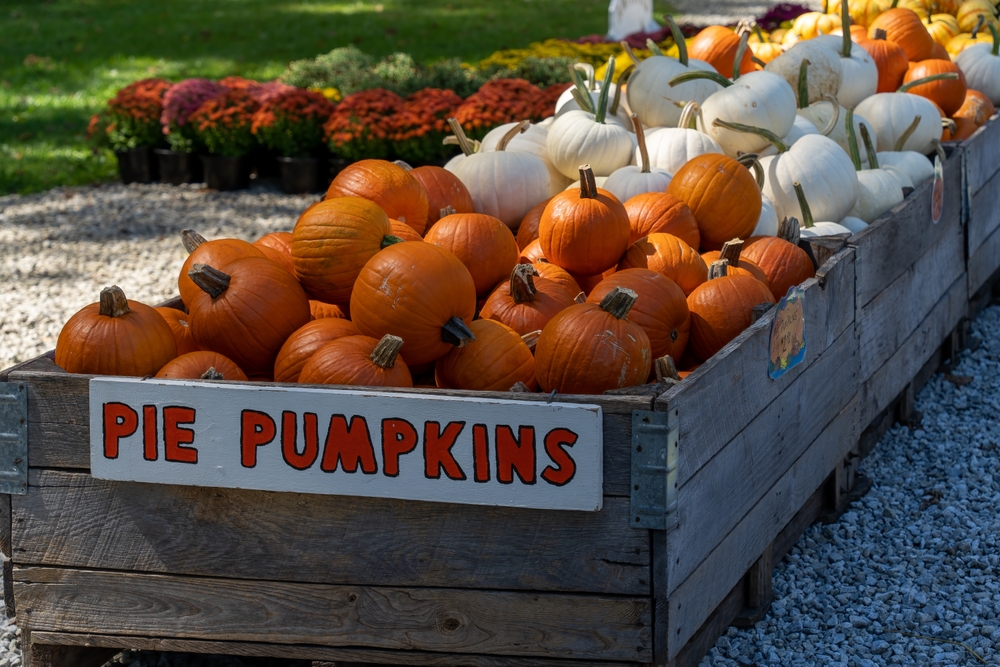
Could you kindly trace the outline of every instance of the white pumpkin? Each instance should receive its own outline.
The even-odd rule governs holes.
[[[826,135],[840,146],[848,154],[850,150],[847,129],[843,119],[847,116],[848,109],[830,100],[821,103],[813,104],[806,108],[797,110],[799,115],[811,121],[818,128],[831,128]],[[855,132],[860,133],[860,126],[865,124],[870,132],[874,132],[874,127],[860,113],[853,113],[853,123]],[[867,165],[867,157],[862,154],[862,164]]]
[[[820,134],[819,130],[815,127],[811,121],[802,116],[797,114],[794,120],[792,129],[782,138],[784,143],[790,146],[807,134]],[[761,156],[777,155],[777,147],[770,145],[758,154]]]
[[[651,167],[645,143],[644,131],[637,115],[633,114],[632,119],[638,144],[637,150],[640,154],[640,166],[629,165],[619,169],[610,174],[603,188],[613,194],[622,202],[626,201],[636,195],[651,192],[664,192],[672,179],[672,174],[663,169]]]
[[[551,181],[550,186],[552,196],[562,191],[571,180],[556,169],[549,158],[547,143],[548,133],[546,129],[535,124],[530,124],[525,131],[515,136],[507,145],[506,150],[510,152],[528,152],[537,156],[545,163],[550,175]],[[517,123],[508,123],[497,127],[486,134],[481,143],[480,151],[493,151],[502,139]]]
[[[762,195],[762,207],[760,216],[757,225],[750,236],[776,236],[778,232],[779,223],[776,211],[772,202],[768,197]]]
[[[914,185],[913,182],[907,173],[898,167],[889,165],[884,165],[879,161],[879,168],[891,174],[899,184],[902,189],[914,189]]]
[[[848,229],[851,233],[856,234],[865,229],[869,224],[860,219],[852,216],[847,216],[839,222],[840,225]]]
[[[799,182],[808,198],[815,218],[824,221],[840,220],[850,213],[857,200],[858,192],[858,181],[854,166],[849,156],[832,140],[820,134],[805,136],[793,145],[775,156],[761,158],[760,162],[765,174],[765,182],[763,192],[774,204],[778,220],[788,217],[802,218],[802,213],[794,192],[793,183]]]
[[[831,236],[842,234],[850,235],[851,231],[845,227],[837,223],[828,221],[814,221],[810,206],[805,196],[800,183],[794,182],[793,187],[802,214],[800,232],[800,238]]]
[[[605,102],[606,114],[606,120],[621,125],[627,129],[629,125],[625,109],[622,105],[618,106],[617,110],[612,111],[612,101],[617,89],[615,84],[610,84],[608,98]],[[556,110],[555,117],[559,117],[569,111],[576,110],[581,110],[581,106],[573,96],[567,103],[561,105],[557,105]],[[597,104],[600,103],[600,90],[588,92],[593,109],[597,109]],[[570,88],[565,92],[572,92],[574,88]],[[589,108],[584,110],[594,112]]]
[[[969,88],[977,90],[984,94],[995,104],[1000,105],[1000,35],[991,21],[986,23],[993,36],[993,45],[984,43],[972,45],[963,50],[954,60],[964,75]]]
[[[810,40],[797,43],[765,66],[764,71],[780,76],[784,80],[795,90],[798,85],[802,60],[809,60],[808,99],[805,103],[817,102],[828,95],[836,97],[841,85],[841,67],[838,56],[827,48]]]
[[[925,155],[912,151],[888,151],[877,153],[877,160],[882,168],[893,168],[898,169],[906,174],[912,182],[912,187],[917,187],[934,176],[934,168],[932,163]]]
[[[447,121],[453,133],[453,136],[448,136],[443,140],[443,144],[448,145],[458,145],[462,152],[450,159],[445,165],[445,169],[457,175],[458,166],[462,163],[467,156],[479,151],[481,147],[481,142],[474,140],[470,140],[465,134],[463,129],[457,119],[448,117]]]
[[[861,134],[869,160],[870,169],[862,169],[859,158],[855,162],[859,184],[857,200],[849,215],[860,219],[868,223],[872,223],[903,200],[902,188],[897,178],[885,170],[879,169],[876,152],[866,128],[862,128]],[[853,145],[851,150],[857,150],[857,139],[852,129],[849,137]]]
[[[599,92],[599,85],[596,79],[594,66],[589,63],[576,63],[571,66],[572,70],[571,73],[574,83],[580,75],[577,73],[582,73],[584,88],[590,93],[594,94],[593,100],[596,104],[597,98],[596,96]],[[556,114],[564,106],[571,102],[575,102],[573,94],[574,87],[570,87],[561,93],[556,102],[555,108]],[[577,110],[580,106],[577,104]]]
[[[878,151],[911,150],[923,154],[929,153],[940,140],[942,129],[940,113],[934,103],[923,97],[904,92],[878,93],[862,101],[856,108],[856,113],[864,117],[874,130]],[[909,133],[898,147],[897,144],[905,133]]]
[[[524,216],[530,209],[551,196],[549,172],[542,160],[532,153],[524,152],[506,151],[507,144],[526,126],[527,121],[523,121],[508,132],[493,151],[478,152],[467,156],[456,166],[455,173],[470,192],[476,212],[494,216],[513,229],[519,225]]]
[[[663,169],[672,175],[686,163],[699,155],[711,153],[724,154],[722,147],[713,139],[704,133],[692,128],[691,123],[694,114],[698,112],[698,103],[692,101],[686,105],[677,127],[661,128],[649,132],[645,139],[651,167]],[[634,162],[638,164],[641,158],[637,148],[634,157]]]
[[[849,26],[842,36],[827,35],[815,38],[813,42],[830,49],[840,58],[841,80],[836,97],[841,106],[853,108],[864,99],[876,93],[878,86],[878,70],[874,61],[865,49],[851,41]]]
[[[767,147],[768,141],[755,134],[731,130],[715,124],[715,120],[762,128],[779,137],[786,136],[794,124],[796,113],[795,95],[791,87],[783,78],[766,71],[754,71],[741,76],[729,86],[711,95],[702,105],[702,112],[699,122],[699,129],[713,138],[730,157],[736,157],[738,153],[755,153]]]

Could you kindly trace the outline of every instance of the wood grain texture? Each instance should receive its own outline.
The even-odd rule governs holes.
[[[860,394],[860,422],[862,429],[873,422],[885,408],[889,406],[932,356],[966,312],[968,300],[966,276],[959,276],[924,319],[906,339],[899,343],[898,347],[884,363],[862,383]]]
[[[908,267],[861,310],[861,318],[858,324],[860,333],[862,382],[884,364],[923,321],[954,282],[965,274],[964,241],[961,225],[954,225],[948,234],[940,238],[935,246]]]
[[[984,243],[990,235],[1000,227],[1000,173],[996,173],[981,190],[971,196],[970,200],[969,217],[967,224],[967,241],[968,255],[972,256]],[[996,262],[1000,265],[1000,257]]]
[[[962,234],[961,205],[963,197],[961,151],[957,151],[944,163],[944,205],[940,222],[936,225],[930,221],[932,181],[925,182],[890,212],[851,238],[850,243],[856,248],[858,269],[857,278],[858,299],[862,307],[866,305],[914,265],[917,260],[949,236]]]
[[[666,667],[698,667],[707,653],[716,645],[718,638],[725,634],[735,618],[745,607],[745,588],[744,583],[741,579],[730,591],[705,621],[695,634],[691,637],[669,662],[665,663]]]
[[[678,409],[679,413],[679,439],[678,482],[682,486],[774,400],[791,386],[844,331],[853,330],[854,310],[854,250],[847,247],[825,264],[820,279],[811,279],[805,283],[804,305],[807,349],[804,361],[774,381],[767,374],[772,310],[694,372],[656,401],[656,410]],[[725,397],[725,409],[719,410],[720,397]]]
[[[672,659],[739,582],[758,557],[795,515],[858,439],[858,402],[855,397],[807,450],[728,535],[725,539],[671,595],[668,619],[670,645],[669,654]]]
[[[600,513],[562,512],[362,498],[105,481],[75,472],[30,470],[30,492],[14,500],[14,561],[19,565],[40,565],[333,584],[415,586],[582,592],[650,596],[650,532],[629,527],[629,498],[607,498]]]
[[[357,648],[339,648],[323,646],[210,641],[156,637],[148,637],[39,631],[31,634],[38,640],[51,645],[83,645],[108,648],[227,655],[250,657],[267,657],[321,661],[334,661],[338,665],[349,662],[437,667],[638,667],[639,663],[627,662],[590,661],[516,657],[502,657],[468,654],[447,654],[416,651],[399,651]]]
[[[77,646],[47,645],[32,642],[28,644],[29,657],[26,665],[33,667],[101,667],[119,652],[115,649]]]
[[[991,279],[1000,267],[1000,228],[996,228],[974,251],[970,250],[967,261],[968,289],[970,296],[980,291]],[[998,202],[996,211],[1000,213],[1000,202]],[[995,187],[1000,192],[1000,181]],[[970,312],[970,316],[975,314]]]
[[[1000,116],[996,115],[978,130],[962,144],[962,149],[965,155],[968,191],[971,196],[977,193],[1000,169]]]
[[[7,382],[10,374],[19,371],[38,371],[65,372],[60,367],[56,366],[53,360],[54,354],[54,350],[34,358],[7,368],[0,371],[0,382]]]
[[[667,561],[668,557],[667,542],[667,532],[659,530],[649,531],[651,538],[652,562],[651,572],[652,580],[653,628],[653,660],[655,664],[660,665],[666,664],[668,655],[667,616],[669,607],[667,585]]]
[[[851,330],[847,330],[805,373],[801,374],[714,457],[678,489],[678,528],[670,534],[668,542],[668,592],[672,594],[781,478],[854,397],[858,389],[859,362],[858,341]],[[686,444],[682,437],[679,443],[682,452]]]
[[[12,524],[11,509],[11,496],[3,493],[0,497],[0,551],[7,559],[11,559],[11,532]]]
[[[386,649],[649,662],[652,658],[650,598],[635,598],[421,588],[341,586],[140,574],[15,566],[14,577],[20,625],[33,631],[91,632],[98,628],[112,634],[150,636],[164,635],[176,638],[382,648]]]

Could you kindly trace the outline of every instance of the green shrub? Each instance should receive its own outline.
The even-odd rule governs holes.
[[[335,88],[344,96],[363,90],[379,87],[380,83],[372,68],[377,64],[375,57],[368,55],[353,45],[336,49],[311,59],[293,61],[279,78],[286,83],[301,88]]]

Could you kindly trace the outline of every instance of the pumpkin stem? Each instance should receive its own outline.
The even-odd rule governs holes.
[[[600,301],[600,308],[620,320],[625,319],[638,298],[636,292],[627,288],[615,287]]]
[[[665,55],[660,47],[651,38],[647,38],[645,42],[646,48],[650,51],[652,56],[659,56],[663,57]]]
[[[667,24],[673,39],[678,49],[678,60],[683,66],[688,66],[689,60],[686,43],[682,32],[671,15],[667,14],[663,17]]]
[[[579,304],[586,303],[586,296],[585,292],[581,291],[577,295],[574,299],[574,303]]]
[[[774,304],[769,302],[763,302],[753,307],[751,314],[752,323],[756,322],[766,315],[766,313],[774,307]]]
[[[948,118],[941,118],[942,128],[946,129],[953,134],[957,132],[957,126],[956,122],[952,119]]]
[[[580,180],[580,194],[581,198],[585,198],[594,199],[598,197],[596,178],[592,169],[589,164],[579,166]]]
[[[849,0],[842,0],[841,5],[841,13],[842,25],[843,41],[841,57],[850,59],[851,55],[852,43],[850,30],[851,22],[851,17],[849,11]]]
[[[230,284],[231,277],[227,274],[206,264],[196,264],[188,271],[188,275],[195,284],[214,299],[217,298],[227,290]]]
[[[800,224],[797,218],[791,217],[792,218],[785,217],[779,224],[777,237],[789,242],[794,245],[798,245],[800,240]]]
[[[825,127],[818,131],[824,136],[828,136],[835,128],[839,121],[840,109],[841,108],[838,101],[831,94],[824,94],[822,99],[817,103],[827,102],[831,104],[833,108],[833,112],[829,121]]]
[[[380,246],[381,250],[391,245],[404,242],[404,239],[394,235],[388,234],[383,237]]]
[[[522,341],[527,345],[532,352],[534,352],[536,346],[542,330],[536,330],[523,334],[521,337]]]
[[[914,80],[901,86],[896,92],[905,93],[915,87],[928,83],[941,80],[956,80],[959,78],[959,74],[954,72],[950,72],[946,73],[940,73]]]
[[[752,62],[762,68],[766,67],[767,63],[760,59],[755,55],[751,54],[750,58]]]
[[[456,118],[448,118],[447,121],[451,129],[458,144],[464,155],[468,156],[476,153],[477,147],[469,140],[459,122]],[[450,143],[447,139],[451,139],[446,137],[445,142]]]
[[[575,70],[582,73],[586,84],[587,92],[594,92],[596,89],[596,83],[595,68],[591,63],[579,62],[573,65]]]
[[[511,272],[509,293],[514,303],[520,304],[534,301],[537,293],[533,280],[533,276],[539,275],[536,269],[530,264],[517,264]]]
[[[887,40],[887,33],[884,29],[878,28],[875,31],[874,40]]]
[[[616,63],[614,56],[610,56],[607,65],[596,107],[595,122],[604,124],[608,108],[608,99],[610,86],[613,85],[613,79]]]
[[[530,124],[530,120],[522,120],[505,134],[498,143],[495,150],[498,151],[504,151],[509,143],[511,141],[519,134],[525,132]]]
[[[711,280],[726,276],[728,275],[728,268],[729,262],[725,259],[720,259],[710,264],[708,272],[708,280]]]
[[[731,267],[738,267],[740,256],[745,242],[741,239],[737,238],[725,243],[724,243],[720,253],[720,259],[726,259]]]
[[[767,43],[767,41],[764,37],[761,29],[759,25],[754,21],[751,28],[757,38],[759,43],[762,44]]]
[[[594,114],[595,110],[593,100],[590,95],[587,83],[574,64],[569,66],[569,70],[574,87],[571,94],[583,110]]]
[[[120,287],[116,286],[112,286],[103,289],[100,293],[99,304],[99,314],[103,316],[115,318],[120,317],[130,312],[126,295]]]
[[[739,44],[734,59],[732,80],[735,81],[740,77],[742,60],[748,47],[749,33],[744,31],[740,38]]]
[[[898,0],[892,0],[890,7],[890,9],[894,9],[897,8]]]
[[[399,337],[389,334],[385,334],[378,343],[370,356],[371,361],[377,366],[383,369],[393,368],[396,360],[404,341]]]
[[[530,389],[524,382],[518,381],[511,387],[509,391],[513,393],[531,393]]]
[[[897,140],[894,146],[894,151],[899,152],[903,151],[906,142],[917,128],[922,120],[922,115],[916,115],[909,126],[900,136]]]
[[[628,42],[624,40],[618,42],[634,65],[638,65],[641,61],[637,57]]]
[[[991,33],[992,39],[992,45],[991,54],[994,56],[1000,56],[1000,31],[998,31],[995,25],[991,21],[987,26]],[[982,14],[979,18],[984,18]]]
[[[980,13],[977,18],[976,22],[970,34],[971,39],[975,40],[979,31],[981,30],[985,22],[985,14]]]
[[[412,171],[413,167],[408,163],[402,160],[396,160],[392,163],[402,168],[406,171]]]
[[[181,238],[183,246],[190,255],[193,251],[206,242],[205,238],[197,232],[191,229],[185,229],[181,231]]]
[[[677,381],[681,380],[677,370],[676,365],[673,359],[670,355],[665,355],[655,360],[654,365],[654,370],[657,382],[663,383],[668,380]]]
[[[854,114],[853,109],[848,109],[845,122],[849,149],[849,154],[856,170],[861,172],[862,168],[861,158],[854,125]]]
[[[803,59],[800,64],[797,88],[798,108],[803,109],[809,107],[808,82],[808,68],[811,63],[808,59]]]
[[[814,221],[812,213],[800,182],[793,182],[793,187],[801,210],[803,223],[806,229],[813,227]]]
[[[669,81],[670,87],[674,87],[683,83],[694,80],[703,79],[709,79],[719,84],[724,88],[732,85],[734,83],[717,72],[713,72],[701,70],[692,70],[676,76]]]
[[[870,169],[879,169],[877,153],[873,144],[872,139],[866,125],[861,122],[860,129],[862,139],[866,152]]]
[[[788,145],[779,137],[769,130],[739,123],[724,121],[717,118],[713,120],[713,126],[720,127],[737,132],[755,134],[763,138],[773,145],[777,148],[778,153],[783,153],[788,151]]]
[[[759,189],[762,191],[765,183],[765,178],[763,169],[759,162],[759,156],[755,153],[746,153],[738,156],[737,161],[753,172]]]
[[[641,158],[641,173],[650,173],[650,163],[644,135],[644,131],[641,123],[636,113],[632,113],[631,117],[635,131],[638,146]]]
[[[934,148],[937,155],[940,159],[942,163],[946,161],[947,157],[945,153],[944,149],[939,139],[934,139],[933,142]]]
[[[439,210],[439,219],[446,217],[450,215],[453,215],[457,213],[456,209],[453,206],[449,205]]]
[[[223,380],[225,379],[221,373],[216,370],[214,366],[207,369],[198,379],[217,380]]]
[[[476,340],[475,336],[465,323],[461,317],[452,317],[443,325],[441,338],[443,342],[459,347],[463,347],[469,343]]]
[[[619,76],[618,83],[615,90],[615,94],[610,109],[610,113],[613,115],[617,114],[620,104],[621,93],[623,88],[635,70],[635,65],[628,65]]]

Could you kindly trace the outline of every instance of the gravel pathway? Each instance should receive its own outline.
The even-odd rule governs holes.
[[[676,20],[680,23],[698,26],[706,26],[715,24],[726,25],[733,25],[740,19],[745,18],[760,17],[773,7],[775,3],[757,0],[683,0],[671,0],[670,5],[674,8]],[[786,0],[786,1],[808,7],[814,11],[822,11],[823,4],[822,0]]]
[[[972,326],[983,346],[966,354],[949,380],[936,375],[918,396],[917,409],[924,413],[921,428],[913,430],[898,426],[887,434],[862,468],[876,482],[871,492],[835,525],[812,527],[775,571],[775,601],[767,618],[751,630],[729,630],[701,667],[844,665],[974,665],[1000,662],[1000,579],[997,575],[1000,522],[996,510],[1000,495],[1000,435],[990,434],[1000,423],[1000,327],[1000,306],[986,310]],[[181,228],[195,228],[209,238],[225,235],[251,239],[270,231],[290,229],[299,213],[316,197],[283,196],[263,187],[237,193],[206,192],[193,187],[111,185],[92,188],[54,190],[40,195],[0,197],[0,313],[0,369],[52,348],[62,323],[81,306],[94,301],[101,287],[118,283],[130,297],[152,303],[172,296],[184,253],[177,236]],[[125,653],[114,662],[129,667],[252,665],[251,661],[151,653]],[[20,665],[17,625],[2,616],[0,605],[0,667]]]

